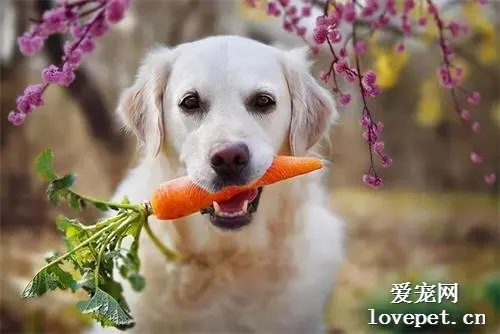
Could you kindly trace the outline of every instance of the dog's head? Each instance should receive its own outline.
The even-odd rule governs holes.
[[[201,186],[210,191],[216,191],[226,186],[246,184],[258,179],[270,165],[275,154],[304,155],[326,132],[337,113],[331,94],[319,85],[309,72],[309,63],[305,49],[285,51],[245,38],[233,36],[219,36],[181,45],[172,49],[161,47],[150,52],[143,60],[134,84],[122,94],[118,110],[126,126],[134,132],[149,156],[161,155],[167,150],[173,151],[189,176]],[[214,225],[227,230],[236,230],[249,223],[253,213],[257,210],[262,189],[242,193],[227,201],[216,203],[202,211]]]

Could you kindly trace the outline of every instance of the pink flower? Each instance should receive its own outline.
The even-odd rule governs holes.
[[[346,49],[345,48],[341,48],[339,51],[339,56],[343,58],[347,57],[348,54]]]
[[[21,125],[24,121],[26,117],[26,115],[27,114],[18,112],[12,111],[8,113],[8,119],[13,125],[17,126]]]
[[[378,141],[374,143],[372,149],[373,147],[373,151],[377,153],[382,153],[384,150],[384,142],[380,141]]]
[[[343,11],[343,16],[344,20],[348,23],[353,23],[356,19],[356,14],[354,6],[355,5],[351,2],[350,2],[346,4]]]
[[[472,91],[469,95],[467,99],[470,104],[478,104],[480,101],[480,97],[481,99],[480,93],[475,91]]]
[[[126,11],[130,4],[130,0],[109,0],[108,4],[106,8],[106,17],[110,23],[115,23],[119,21],[123,18]]]
[[[342,94],[340,98],[340,102],[344,105],[346,105],[350,103],[351,101],[351,95],[349,94]]]
[[[354,46],[354,51],[357,55],[361,55],[365,53],[367,50],[367,44],[363,41],[357,41]]]
[[[89,28],[89,32],[90,36],[93,36],[98,37],[102,36],[107,32],[109,28],[107,22],[102,15],[99,19],[96,19],[96,21],[92,23],[91,27]]]
[[[404,3],[404,11],[407,12],[411,11],[415,6],[415,4],[414,0],[405,0]]]
[[[481,155],[476,152],[471,152],[470,157],[471,161],[477,164],[482,163],[483,161],[483,159]]]
[[[307,30],[305,26],[301,26],[303,27],[298,27],[297,30],[297,35],[300,37],[304,37],[306,33]]]
[[[363,76],[363,81],[368,85],[373,85],[376,81],[376,75],[373,71],[369,70]]]
[[[95,43],[93,41],[90,37],[85,37],[81,42],[79,46],[79,49],[84,53],[88,53],[92,51],[95,47]]]
[[[468,121],[470,118],[470,112],[467,110],[463,109],[460,113],[460,118],[465,121]]]
[[[327,28],[325,28],[321,26],[318,26],[314,29],[313,34],[313,39],[316,44],[322,44],[326,42],[328,33],[326,29]]]
[[[41,73],[43,82],[50,84],[58,84],[61,79],[62,75],[58,67],[54,65],[50,65],[50,66],[44,69],[43,69]]]
[[[362,180],[364,183],[370,186],[374,189],[376,190],[380,188],[383,184],[383,183],[382,179],[378,176],[370,175],[365,174],[364,176],[363,174]]]
[[[400,53],[404,52],[405,48],[405,46],[403,42],[398,42],[395,47],[395,49],[396,53]]]
[[[390,157],[386,154],[380,154],[381,161],[382,167],[387,168],[391,166],[393,161],[391,157]]]
[[[306,7],[302,7],[301,12],[303,17],[307,17],[311,15],[311,7],[309,6],[304,6]]]
[[[24,99],[25,97],[27,103],[35,107],[43,105],[42,94],[44,89],[44,85],[40,84],[35,84],[37,85],[29,85],[24,91]]]
[[[339,30],[333,29],[328,32],[328,37],[331,42],[335,44],[336,43],[340,42],[342,39],[342,38],[341,34]]]
[[[341,60],[335,62],[333,67],[336,73],[340,74],[344,72],[348,69],[348,66],[346,62]]]
[[[474,121],[471,127],[473,132],[479,132],[480,130],[480,126],[479,122],[475,121],[475,123]]]
[[[293,27],[292,23],[288,20],[284,20],[283,25],[283,29],[288,32],[292,32],[293,31]]]
[[[418,20],[418,25],[422,27],[426,26],[427,22],[427,18],[425,17],[420,17]]]
[[[491,184],[495,183],[496,179],[496,174],[494,173],[488,173],[490,174],[485,174],[484,178],[486,182],[486,183],[491,185]]]
[[[294,5],[293,5],[287,9],[286,14],[290,16],[294,16],[297,12],[297,7]]]
[[[290,2],[290,0],[279,0],[280,4],[284,7],[288,6],[288,5]]]
[[[42,26],[51,34],[57,32],[61,32],[65,28],[66,18],[66,7],[58,7],[51,10],[44,12],[43,17],[43,21]]]
[[[276,3],[271,1],[269,1],[267,7],[267,11],[268,15],[275,16],[277,17],[280,16],[281,12],[278,7]]]
[[[19,37],[18,36],[17,42],[20,50],[22,54],[27,56],[32,55],[40,51],[43,46],[44,42],[43,38],[39,36],[32,36],[32,35],[28,33],[24,33],[24,34]]]

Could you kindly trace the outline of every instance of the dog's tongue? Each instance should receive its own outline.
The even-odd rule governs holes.
[[[241,211],[243,209],[244,201],[248,200],[249,203],[257,197],[258,192],[255,188],[254,190],[250,190],[242,192],[234,196],[226,201],[216,202],[219,204],[220,208],[223,212],[232,213]]]

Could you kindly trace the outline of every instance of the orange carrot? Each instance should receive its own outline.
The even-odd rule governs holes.
[[[243,186],[229,186],[216,193],[210,193],[192,182],[187,176],[168,181],[160,185],[153,193],[151,203],[153,213],[157,218],[165,220],[175,219],[189,215],[209,206],[215,201],[219,202],[224,201],[243,191],[257,188],[261,186],[268,185],[320,169],[323,165],[322,161],[317,158],[307,157],[275,156],[271,165],[260,179],[252,184]]]

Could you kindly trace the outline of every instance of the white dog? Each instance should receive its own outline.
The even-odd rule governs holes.
[[[122,283],[136,325],[129,332],[144,334],[169,333],[189,334],[290,333],[311,334],[324,332],[323,312],[332,290],[336,273],[342,258],[343,238],[342,222],[328,210],[320,180],[321,172],[315,172],[254,191],[244,192],[225,202],[217,203],[199,213],[174,221],[151,220],[151,226],[165,243],[182,254],[187,261],[176,264],[168,262],[143,232],[140,246],[141,270],[146,280],[145,291],[134,293],[126,282]],[[143,61],[134,84],[123,93],[119,102],[119,113],[125,124],[143,144],[143,155],[139,164],[119,186],[114,198],[121,199],[126,195],[135,202],[148,200],[154,188],[164,181],[186,174],[207,190],[214,191],[226,185],[247,183],[261,176],[275,155],[307,155],[326,133],[337,112],[330,93],[319,85],[309,72],[309,62],[304,49],[285,51],[245,38],[234,36],[216,36],[172,48],[160,47],[150,52]],[[111,332],[115,329],[101,329],[97,324],[92,331],[98,333]]]

